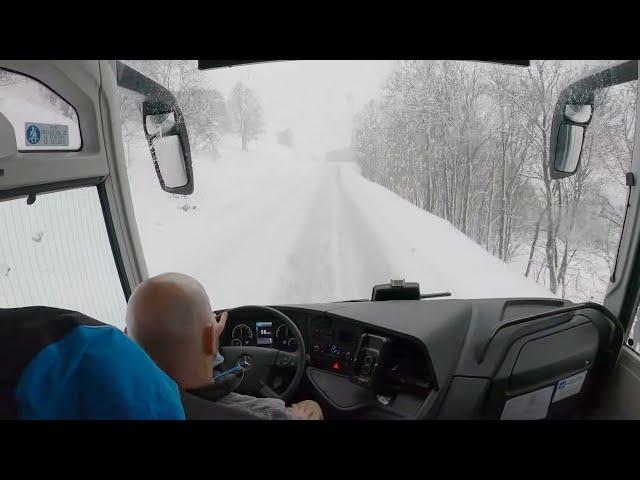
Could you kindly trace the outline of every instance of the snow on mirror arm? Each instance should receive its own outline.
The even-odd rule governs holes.
[[[75,108],[49,88],[40,82],[30,77],[11,71],[0,69],[0,112],[6,117],[13,127],[18,151],[75,151],[80,150],[82,143],[78,116]]]

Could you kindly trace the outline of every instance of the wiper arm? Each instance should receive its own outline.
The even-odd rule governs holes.
[[[451,292],[440,292],[436,293],[421,294],[419,299],[428,298],[445,297],[452,296]]]

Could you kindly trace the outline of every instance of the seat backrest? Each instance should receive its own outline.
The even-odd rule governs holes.
[[[145,352],[118,329],[76,312],[48,307],[28,307],[11,309],[0,309],[0,419],[185,419],[178,386],[148,356]]]

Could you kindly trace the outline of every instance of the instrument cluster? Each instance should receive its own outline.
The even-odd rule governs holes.
[[[297,348],[297,341],[292,331],[284,323],[270,321],[261,321],[237,323],[233,327],[231,331],[230,346],[257,346],[275,348],[288,351],[295,351]]]

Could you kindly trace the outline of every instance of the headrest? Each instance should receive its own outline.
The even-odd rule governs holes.
[[[45,307],[28,307],[17,309],[0,309],[0,363],[3,367],[0,377],[0,418],[52,419],[185,419],[178,386],[148,356],[144,351],[119,330],[76,312]]]

